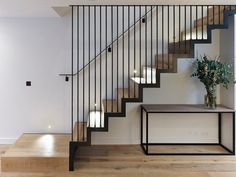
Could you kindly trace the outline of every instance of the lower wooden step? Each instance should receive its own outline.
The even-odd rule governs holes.
[[[23,134],[16,142],[16,143],[9,148],[3,155],[2,153],[1,162],[1,171],[4,172],[45,172],[56,171],[68,171],[69,157],[69,148],[70,134]]]

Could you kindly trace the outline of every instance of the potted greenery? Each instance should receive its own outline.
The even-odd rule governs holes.
[[[205,86],[207,94],[205,96],[205,104],[206,108],[216,109],[216,86],[220,84],[221,84],[227,89],[228,89],[228,85],[232,80],[233,82],[233,70],[232,65],[225,63],[220,62],[219,59],[209,59],[206,55],[200,59],[199,60],[198,58],[194,64],[194,71],[192,75],[191,76],[193,77],[197,77]]]

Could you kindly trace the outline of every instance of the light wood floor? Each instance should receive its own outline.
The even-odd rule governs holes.
[[[73,172],[57,172],[57,170],[47,173],[0,173],[0,177],[73,177],[77,176],[84,177],[236,177],[236,157],[232,156],[195,156],[145,156],[142,152],[140,146],[93,146],[88,148],[80,148],[79,152],[77,155],[76,170]],[[4,152],[9,147],[0,145],[0,153]]]

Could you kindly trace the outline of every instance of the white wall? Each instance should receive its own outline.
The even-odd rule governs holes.
[[[70,85],[64,81],[64,78],[58,76],[59,72],[63,72],[69,67],[70,55],[70,22],[68,18],[1,18],[0,21],[0,83],[0,143],[11,143],[24,132],[68,132],[70,124],[70,99],[69,94]],[[24,83],[28,80],[32,81],[32,87],[26,87]],[[51,125],[51,129],[47,128]]]

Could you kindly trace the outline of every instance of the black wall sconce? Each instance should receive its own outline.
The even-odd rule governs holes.
[[[142,18],[142,23],[146,23],[146,18]]]
[[[65,78],[66,83],[67,82],[69,81],[69,77],[67,75]]]

